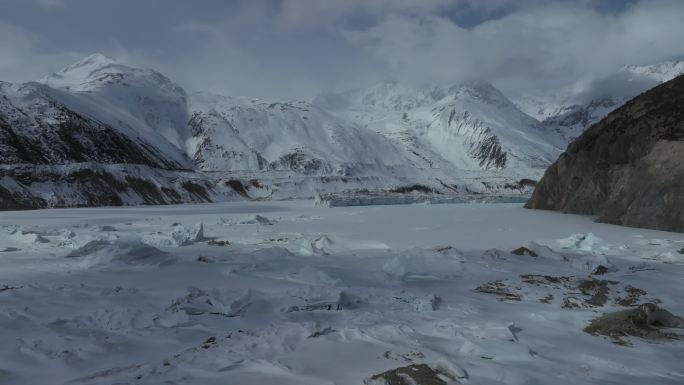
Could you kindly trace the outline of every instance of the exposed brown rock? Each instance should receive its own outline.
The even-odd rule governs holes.
[[[613,338],[615,343],[626,344],[621,337],[631,336],[649,339],[678,339],[677,335],[672,333],[664,332],[661,328],[684,328],[684,319],[676,316],[666,310],[662,309],[651,303],[646,303],[632,309],[608,314],[593,320],[584,330],[588,333],[595,335],[603,335]]]
[[[516,255],[525,256],[538,257],[538,254],[528,248],[523,246],[511,251],[511,253]]]
[[[512,292],[501,279],[493,282],[483,284],[477,287],[475,291],[482,293],[489,294],[493,294],[498,296],[500,301],[507,300],[517,301],[521,301],[522,297],[521,295]]]
[[[684,76],[680,76],[640,95],[610,114],[575,140],[553,165],[548,169],[525,207],[533,209],[546,209],[578,214],[599,215],[598,222],[671,231],[684,232],[684,107]]]
[[[593,270],[591,274],[594,275],[603,275],[608,273],[609,271],[609,270],[606,266],[600,265]]]
[[[447,383],[444,379],[454,380],[443,374],[434,370],[425,364],[417,364],[390,370],[372,377],[364,382],[365,384],[372,385],[378,384],[393,385],[446,385]]]

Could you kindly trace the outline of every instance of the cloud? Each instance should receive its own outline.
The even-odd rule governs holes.
[[[462,28],[441,15],[425,15],[421,17],[388,17],[367,30],[345,32],[349,42],[364,49],[366,53],[384,59],[384,65],[399,78],[431,82],[445,82],[464,77],[479,77],[492,80],[511,90],[529,88],[551,88],[570,83],[580,78],[599,76],[616,70],[624,64],[657,62],[682,53],[680,37],[684,31],[684,3],[679,1],[651,1],[642,1],[618,14],[602,13],[585,4],[559,2],[516,11],[498,19],[486,21],[471,29]]]
[[[684,52],[678,38],[684,33],[684,2],[673,0],[644,0],[637,2],[623,2],[609,13],[597,6],[607,1],[590,0],[570,1],[509,0],[483,1],[466,0],[456,1],[428,0],[419,2],[406,0],[344,1],[323,0],[312,2],[305,0],[284,0],[275,7],[245,4],[220,23],[202,26],[206,39],[197,53],[202,62],[224,63],[221,67],[234,74],[226,74],[207,65],[202,72],[221,79],[222,84],[239,93],[272,93],[285,97],[287,93],[305,98],[319,90],[358,86],[388,78],[398,79],[412,83],[448,83],[474,77],[488,79],[511,93],[533,90],[547,90],[611,73],[625,64],[643,64],[661,61]],[[451,17],[466,8],[484,18],[497,14],[469,29],[461,26]]]
[[[2,80],[21,81],[33,81],[43,74],[51,72],[82,57],[83,53],[71,52],[47,52],[43,47],[44,41],[38,36],[28,31],[7,23],[0,21],[0,74],[2,74]]]
[[[47,7],[63,7],[66,5],[63,0],[34,0],[35,3],[40,6]]]
[[[158,69],[190,90],[209,90],[222,93],[277,98],[311,98],[320,91],[357,87],[391,78],[413,83],[448,83],[468,78],[483,78],[491,81],[508,93],[551,90],[575,84],[588,84],[590,79],[610,74],[625,64],[649,64],[684,54],[679,38],[684,34],[684,2],[677,0],[476,0],[240,0],[194,4],[179,0],[96,2],[89,0],[38,0],[20,3],[0,0],[4,11],[0,18],[0,74],[4,80],[26,80],[59,69],[68,58],[99,51],[129,63]],[[111,20],[130,15],[125,26]],[[62,5],[48,8],[36,5],[35,1]]]

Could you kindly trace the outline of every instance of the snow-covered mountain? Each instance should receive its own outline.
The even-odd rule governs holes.
[[[93,55],[37,82],[21,84],[0,83],[0,208],[11,209],[45,207],[202,202],[212,200],[212,194],[228,197],[238,195],[192,172],[193,164],[180,145],[179,136],[169,135],[174,130],[183,136],[186,129],[187,110],[184,91],[163,76],[151,70],[142,70],[117,64],[101,55]]]
[[[157,71],[127,66],[97,53],[37,81],[24,84],[0,83],[0,200],[3,208],[17,208],[109,204],[164,203],[232,199],[236,196],[270,198],[306,197],[343,191],[398,192],[419,191],[440,194],[525,194],[564,148],[568,131],[562,125],[582,127],[621,101],[574,106],[557,103],[557,113],[548,115],[543,124],[523,111],[487,81],[476,81],[416,88],[396,82],[383,82],[367,89],[319,95],[313,102],[273,101],[199,93],[188,95],[181,87]],[[675,64],[659,68],[625,67],[624,74],[651,82],[661,74],[676,72],[679,67]],[[599,112],[594,115],[580,113],[588,108]]]
[[[629,100],[643,92],[684,73],[684,61],[668,61],[651,65],[632,65],[624,66],[612,74],[589,81],[586,85],[572,89],[565,89],[553,94],[531,95],[523,95],[515,100],[516,105],[526,113],[542,122],[547,128],[555,130],[569,141],[579,136],[585,129],[594,124]]]
[[[132,132],[127,130],[127,126],[114,127],[82,112],[84,105],[78,96],[37,83],[18,85],[7,83],[0,83],[0,161],[4,164],[21,163],[44,164],[63,164],[84,162],[141,164],[153,167],[167,169],[182,169],[184,164],[176,160],[151,142],[146,142]]]
[[[186,92],[179,86],[158,72],[150,69],[142,69],[121,64],[101,54],[94,54],[57,72],[43,78],[38,81],[53,88],[63,90],[78,97],[82,105],[72,107],[103,122],[132,133],[162,148],[168,156],[191,167],[185,155],[185,145],[189,137],[186,127],[188,119]]]
[[[201,93],[197,93],[190,98],[192,141],[189,148],[198,168],[204,171],[287,170],[309,175],[366,175],[370,174],[385,175],[397,171],[410,174],[411,165],[393,145],[382,136],[340,119],[306,102],[270,102],[257,99],[237,98]]]
[[[559,155],[562,141],[557,134],[544,127],[537,121],[521,111],[497,89],[487,82],[473,81],[442,87],[433,86],[415,89],[393,81],[383,83],[366,90],[358,90],[335,94],[325,94],[316,98],[314,104],[332,111],[339,116],[355,122],[387,137],[404,150],[405,155],[416,164],[422,167],[472,175],[498,175],[535,178]]]
[[[657,64],[640,66],[634,65],[625,66],[623,70],[628,73],[633,75],[635,77],[640,77],[652,79],[660,83],[663,83],[672,79],[684,73],[684,61],[667,61]]]

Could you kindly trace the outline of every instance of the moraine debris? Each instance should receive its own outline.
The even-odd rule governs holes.
[[[364,381],[364,385],[446,385],[450,382],[455,382],[456,380],[447,374],[433,369],[429,366],[425,364],[416,364],[402,367],[387,371],[383,373],[375,375]]]
[[[222,240],[214,240],[212,239],[207,242],[208,245],[213,246],[228,246],[232,244],[228,241]]]
[[[508,300],[517,301],[521,301],[522,297],[521,295],[511,292],[509,288],[504,284],[502,280],[498,280],[493,282],[483,284],[477,287],[475,291],[482,293],[489,294],[493,294],[499,296],[500,301]]]
[[[581,280],[578,285],[578,289],[585,295],[590,296],[589,300],[585,300],[586,304],[597,307],[604,306],[608,300],[608,295],[610,291],[609,285],[615,285],[619,282],[613,281],[591,279],[587,280]]]
[[[663,331],[664,328],[677,328],[684,329],[684,319],[674,315],[668,311],[657,306],[651,303],[645,303],[635,308],[607,314],[591,321],[590,325],[583,330],[591,335],[601,335],[609,337],[616,343],[622,345],[629,344],[621,338],[631,336],[645,339],[658,340],[666,339],[675,340],[679,339],[679,335],[672,333]]]
[[[632,286],[628,286],[623,289],[627,295],[626,297],[618,297],[615,299],[615,303],[621,306],[626,306],[624,307],[633,306],[639,301],[642,296],[647,294],[646,290],[640,289]]]
[[[526,247],[522,246],[510,252],[516,255],[523,256],[538,257],[538,254],[535,252]]]

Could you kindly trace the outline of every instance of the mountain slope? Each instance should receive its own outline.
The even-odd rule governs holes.
[[[186,127],[189,118],[187,106],[187,95],[182,88],[157,71],[133,67],[121,64],[100,54],[94,54],[57,72],[43,78],[38,81],[53,88],[60,89],[76,96],[80,103],[69,106],[74,110],[117,128],[128,135],[136,136],[161,148],[167,156],[188,167],[192,166],[185,155],[186,150],[185,145],[189,137]]]
[[[205,94],[194,94],[191,99],[192,116],[190,123],[193,137],[191,152],[199,169],[205,171],[268,170],[283,170],[294,171],[309,175],[363,175],[371,173],[386,174],[393,169],[407,168],[411,166],[394,147],[380,135],[334,117],[324,111],[305,102],[269,102],[255,99],[235,98]]]
[[[684,108],[684,76],[680,76],[635,98],[592,127],[570,144],[567,150],[547,171],[525,207],[536,209],[549,209],[572,213],[598,215],[599,221],[630,226],[684,232]]]
[[[61,83],[54,88],[42,83],[33,82],[19,85],[0,83],[0,209],[19,209],[52,207],[205,202],[220,196],[228,197],[232,195],[231,190],[215,186],[214,181],[183,171],[192,167],[192,163],[182,150],[167,140],[162,132],[163,125],[151,125],[162,121],[166,110],[180,109],[174,114],[187,115],[182,89],[171,88],[179,98],[164,98],[165,91],[153,79],[161,79],[150,71],[144,72],[114,65],[95,55],[61,71]],[[120,75],[110,82],[107,68],[115,68]],[[43,80],[47,84],[54,80],[54,75]],[[157,95],[157,102],[151,102],[153,95]],[[138,73],[132,78],[128,73]],[[163,81],[159,84],[171,84]]]
[[[423,167],[443,169],[451,172],[472,175],[495,175],[533,178],[538,177],[560,152],[558,145],[562,141],[532,118],[523,113],[498,90],[486,82],[469,82],[446,87],[408,88],[396,82],[386,82],[365,91],[354,91],[335,95],[329,94],[318,97],[314,103],[331,110],[338,115],[356,122],[387,137],[403,148],[407,156]]]
[[[14,85],[7,83],[0,83],[0,163],[62,164],[84,162],[117,163],[133,163],[168,169],[182,169],[182,164],[166,157],[165,153],[151,144],[126,135],[113,127],[77,112],[68,106],[75,102],[73,95],[36,83],[29,83],[22,85]]]

